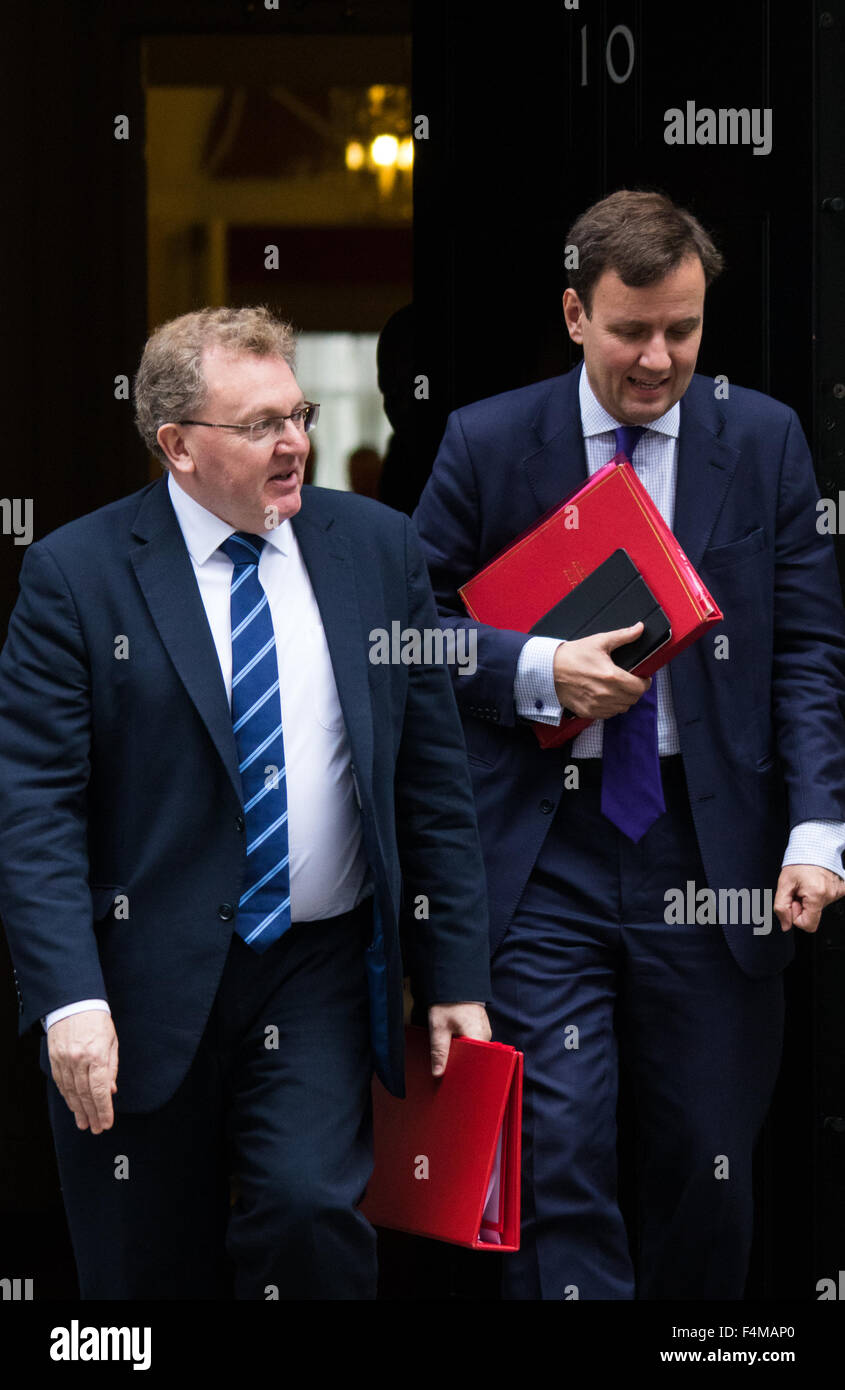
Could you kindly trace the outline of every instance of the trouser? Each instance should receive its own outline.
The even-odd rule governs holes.
[[[666,923],[666,889],[705,884],[680,758],[660,760],[667,810],[636,846],[600,814],[600,760],[579,763],[580,789],[565,792],[529,882],[493,964],[493,1037],[524,1050],[523,1217],[520,1252],[503,1257],[503,1296],[510,1299],[740,1299],[744,1289],[752,1231],[752,1151],[769,1105],[780,1062],[783,1022],[782,975],[752,980],[735,963],[719,926]],[[631,1254],[617,1198],[616,1114],[619,1061],[630,1071],[635,1114],[638,1249]]]
[[[219,988],[193,1064],[174,1096],[154,1114],[116,1114],[113,1128],[98,1135],[80,1129],[52,1079],[48,1080],[49,1105],[63,1194],[83,1299],[374,1299],[376,1290],[376,1234],[357,1208],[372,1170],[371,1060],[365,950],[372,929],[370,899],[352,912],[329,920],[295,925],[260,956],[234,933]],[[230,1206],[230,1179],[234,1174],[237,1199]]]

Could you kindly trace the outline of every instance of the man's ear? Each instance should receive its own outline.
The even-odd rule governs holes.
[[[168,423],[159,427],[156,437],[160,447],[165,454],[171,466],[179,472],[185,473],[194,471],[194,463],[182,429],[178,424]]]
[[[567,288],[564,293],[562,302],[565,321],[570,338],[575,342],[581,344],[583,340],[582,317],[588,317],[576,292],[572,288]]]

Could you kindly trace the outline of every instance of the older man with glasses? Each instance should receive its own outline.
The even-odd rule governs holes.
[[[398,932],[404,905],[424,893],[430,908],[424,922],[406,914],[415,996],[428,1011],[434,1074],[443,1073],[452,1034],[489,1039],[484,876],[462,735],[448,674],[443,666],[372,665],[367,638],[373,627],[437,627],[436,612],[421,552],[407,518],[359,496],[301,486],[318,405],[305,400],[296,380],[291,329],[262,309],[205,309],[163,325],[146,345],[135,383],[136,424],[167,473],[142,491],[65,526],[28,549],[0,673],[0,901],[18,981],[21,1031],[43,1025],[42,1062],[66,1208],[84,1299],[367,1299],[376,1296],[375,1234],[357,1208],[372,1169],[371,1084],[373,1068],[393,1094],[403,1094],[403,971]]]

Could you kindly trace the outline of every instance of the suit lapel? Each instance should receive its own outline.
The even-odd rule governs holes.
[[[190,558],[168,495],[165,477],[144,498],[132,531],[141,543],[129,553],[140,587],[162,641],[187,692],[209,732],[240,800],[242,789],[229,705],[216,651]]]
[[[301,511],[291,520],[320,612],[356,773],[370,787],[372,778],[373,754],[373,729],[369,682],[368,639],[362,623],[351,543],[323,496],[303,489]]]
[[[694,566],[699,564],[731,485],[739,458],[738,451],[720,439],[724,422],[709,391],[709,380],[694,377],[681,402],[681,412],[676,492],[673,531]],[[588,471],[582,431],[578,385],[581,369],[580,364],[562,378],[555,379],[529,430],[536,446],[522,461],[540,516],[553,508],[587,479]]]
[[[703,379],[694,378],[681,402],[678,460],[673,532],[695,568],[700,562],[734,477],[739,458],[738,451],[718,438],[724,425]]]
[[[581,420],[578,387],[581,369],[580,364],[562,378],[555,378],[530,427],[534,448],[524,459],[523,466],[540,515],[554,508],[587,480],[588,472]]]

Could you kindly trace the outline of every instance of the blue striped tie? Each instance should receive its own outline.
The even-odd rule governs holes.
[[[286,780],[277,655],[269,602],[258,577],[258,564],[265,538],[237,531],[219,547],[234,562],[231,585],[232,689],[232,716],[242,785],[247,847],[245,889],[240,899],[234,930],[258,953],[262,953],[291,926]]]

